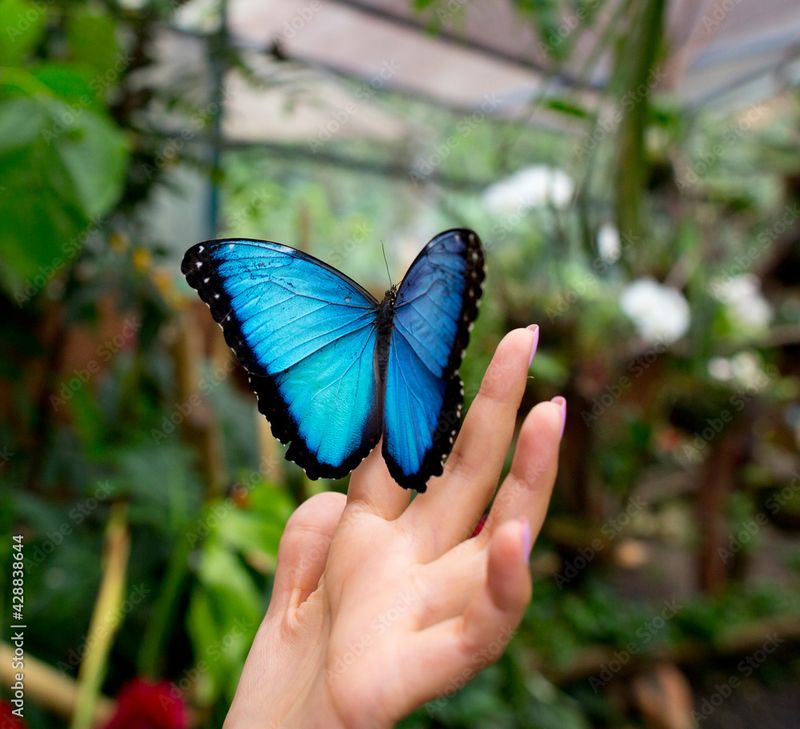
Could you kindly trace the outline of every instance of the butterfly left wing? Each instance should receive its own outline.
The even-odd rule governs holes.
[[[339,478],[350,472],[378,442],[381,428],[375,361],[377,302],[365,289],[322,261],[290,247],[267,241],[233,239],[198,243],[185,253],[181,268],[189,284],[196,289],[223,330],[227,342],[250,375],[250,383],[258,398],[258,409],[269,419],[274,434],[282,443],[292,442],[285,456],[305,469],[310,478]]]
[[[440,475],[459,428],[464,387],[457,373],[477,310],[484,274],[483,253],[479,237],[470,230],[454,229],[440,234],[430,241],[412,264],[397,291],[385,373],[383,455],[391,474],[400,485],[423,492],[430,476]]]

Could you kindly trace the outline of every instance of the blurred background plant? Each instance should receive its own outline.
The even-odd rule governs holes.
[[[800,298],[800,110],[797,92],[800,14],[792,2],[691,3],[661,0],[521,0],[492,4],[445,1],[257,3],[244,0],[83,2],[0,0],[0,242],[0,327],[5,345],[0,356],[0,517],[5,535],[22,534],[25,542],[26,726],[220,727],[268,598],[279,536],[292,508],[314,492],[347,484],[311,482],[283,459],[215,325],[178,274],[181,251],[198,239],[232,234],[281,240],[319,255],[380,294],[386,288],[382,241],[396,281],[420,246],[442,228],[464,225],[477,229],[487,245],[490,272],[481,313],[463,369],[469,401],[497,341],[508,328],[538,322],[543,332],[524,406],[560,393],[570,402],[561,472],[551,515],[532,560],[537,596],[504,658],[454,694],[431,703],[404,722],[405,727],[791,727],[797,722],[800,673],[800,481],[798,477]],[[11,539],[1,546],[4,625],[10,625]],[[11,646],[4,642],[0,672],[9,687]]]

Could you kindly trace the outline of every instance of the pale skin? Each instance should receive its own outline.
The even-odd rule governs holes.
[[[224,729],[388,729],[422,703],[456,690],[500,656],[520,621],[533,589],[528,564],[530,548],[541,528],[555,480],[566,405],[562,397],[540,403],[527,414],[519,433],[510,472],[496,490],[506,454],[510,446],[538,332],[531,327],[510,331],[498,346],[441,477],[430,480],[428,491],[411,501],[409,492],[394,484],[377,447],[352,474],[347,495],[331,492],[318,494],[303,503],[290,518],[281,542],[272,598],[245,665]],[[485,525],[477,536],[470,536],[496,491],[496,496]]]

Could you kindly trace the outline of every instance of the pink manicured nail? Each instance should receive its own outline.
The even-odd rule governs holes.
[[[531,364],[536,353],[538,347],[539,337],[539,327],[536,323],[525,327],[533,333],[533,340],[529,358],[529,368]]]
[[[550,401],[560,406],[561,412],[561,437],[563,437],[564,430],[566,421],[567,409],[567,402],[563,396],[556,396]]]
[[[523,558],[526,563],[529,561],[532,545],[532,537],[530,523],[526,518],[522,518],[522,536]]]

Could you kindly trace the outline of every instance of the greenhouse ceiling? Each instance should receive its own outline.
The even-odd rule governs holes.
[[[528,119],[531,102],[542,95],[570,91],[589,101],[607,87],[611,56],[608,28],[614,28],[619,3],[615,0],[598,1],[591,23],[578,14],[556,20],[552,42],[570,48],[563,62],[555,62],[531,23],[522,22],[511,1],[469,2],[454,0],[432,4],[426,12],[415,11],[410,0],[229,0],[224,4],[228,42],[243,51],[266,84],[254,87],[233,71],[226,76],[226,138],[235,140],[306,139],[320,133],[319,120],[330,120],[330,109],[355,105],[347,133],[378,138],[402,136],[403,123],[369,102],[378,92],[393,91],[462,111]],[[795,0],[672,0],[668,5],[669,58],[656,85],[659,91],[669,93],[684,107],[735,108],[769,98],[800,80],[800,4]],[[174,34],[162,42],[166,66],[198,69],[197,59],[207,49],[190,47],[198,38],[219,32],[218,2],[194,0],[181,8]],[[356,93],[336,81],[343,76],[360,81],[367,92]],[[303,89],[314,102],[303,102],[297,92],[298,80]],[[536,122],[547,123],[546,113],[540,110]],[[286,124],[287,106],[291,106],[291,124]],[[296,67],[287,76],[286,66]]]

